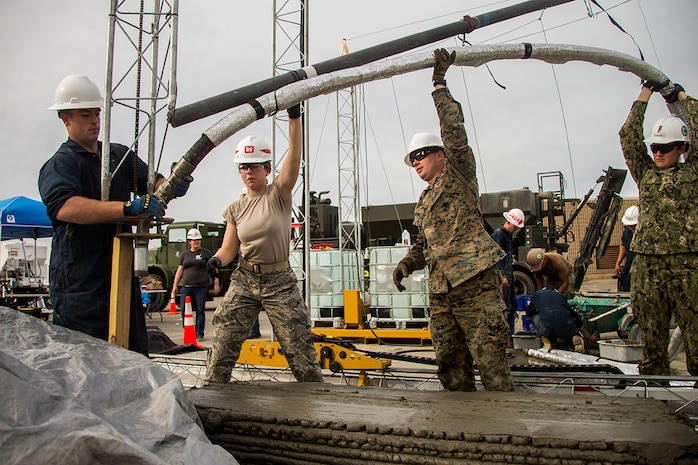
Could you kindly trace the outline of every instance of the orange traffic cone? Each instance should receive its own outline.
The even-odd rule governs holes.
[[[172,291],[170,301],[170,305],[169,314],[174,314],[179,313],[177,310],[175,298],[175,293],[173,292]]]
[[[204,348],[203,346],[199,345],[196,338],[195,329],[190,296],[186,296],[185,301],[184,326],[183,324],[184,329],[183,344],[186,345],[190,344],[200,348]]]

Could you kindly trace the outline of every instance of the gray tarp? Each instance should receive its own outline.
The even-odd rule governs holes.
[[[160,465],[183,464],[238,464],[236,460],[221,447],[212,445],[205,435],[193,403],[189,400],[179,377],[143,356],[78,332],[59,327],[6,307],[0,307],[0,461],[3,465],[16,464],[137,464]]]

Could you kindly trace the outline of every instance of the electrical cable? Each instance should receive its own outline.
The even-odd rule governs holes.
[[[637,4],[641,14],[643,21],[648,34],[651,46],[657,61],[658,68],[662,71],[662,67],[660,61],[654,42],[650,29],[648,24],[643,10],[639,0],[637,0]]]
[[[573,188],[575,197],[577,196],[576,179],[574,166],[568,129],[564,107],[555,68],[552,64],[550,66],[553,76],[561,112],[562,122],[564,128],[571,173],[572,175]],[[542,17],[545,11],[542,11],[539,17],[541,28],[546,45],[548,42],[545,26],[544,26]]]
[[[403,149],[404,153],[407,153],[408,147],[406,143],[407,138],[405,133],[404,126],[400,110],[399,102],[396,91],[394,81],[394,77],[390,77],[390,81],[396,108],[398,114],[398,118],[403,144]],[[414,179],[411,175],[409,178],[412,191],[413,198],[416,198],[417,195],[415,189]]]

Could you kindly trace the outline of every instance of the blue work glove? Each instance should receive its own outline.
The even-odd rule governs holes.
[[[159,197],[151,194],[146,194],[133,200],[125,203],[123,209],[124,216],[129,217],[137,216],[143,214],[151,214],[159,219],[163,217],[165,212],[165,205]]]
[[[289,119],[296,119],[300,117],[301,115],[301,107],[300,103],[297,104],[287,109],[287,112]]]
[[[214,256],[208,260],[207,265],[207,270],[210,276],[214,278],[219,277],[220,275],[219,269],[222,268],[222,264],[220,260],[217,256]]]
[[[183,197],[186,193],[190,186],[190,184],[193,180],[193,176],[187,175],[182,178],[176,177],[170,184],[170,188],[176,197]]]

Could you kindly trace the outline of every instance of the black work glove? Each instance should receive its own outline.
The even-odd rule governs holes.
[[[289,119],[295,119],[300,118],[301,114],[301,107],[300,103],[297,104],[287,109],[287,112]]]
[[[661,82],[646,80],[647,81],[642,81],[642,86],[647,88],[654,92],[658,92],[669,83],[669,79],[663,82]]]
[[[680,84],[674,83],[674,88],[671,92],[667,93],[662,93],[663,96],[666,102],[666,103],[670,104],[675,102],[678,100],[678,96],[679,92],[684,91],[685,91],[683,87]]]
[[[165,204],[160,198],[152,194],[146,194],[131,201],[124,203],[123,210],[124,216],[129,217],[137,216],[143,214],[150,214],[160,219],[164,216],[165,210]]]
[[[434,51],[435,62],[433,75],[432,78],[433,81],[444,80],[446,72],[451,64],[455,61],[456,54],[454,50],[450,54],[447,50],[443,48]]]
[[[409,275],[409,270],[406,264],[402,262],[398,263],[398,264],[393,272],[393,281],[397,289],[401,292],[407,288],[401,284],[402,279],[403,279]]]
[[[187,175],[182,178],[175,178],[171,184],[170,182],[170,188],[175,195],[175,197],[183,197],[187,192],[191,182],[193,181],[193,176]]]
[[[222,268],[222,264],[220,260],[217,256],[214,256],[208,260],[207,265],[207,270],[210,276],[214,278],[219,277],[220,274],[219,269]]]

